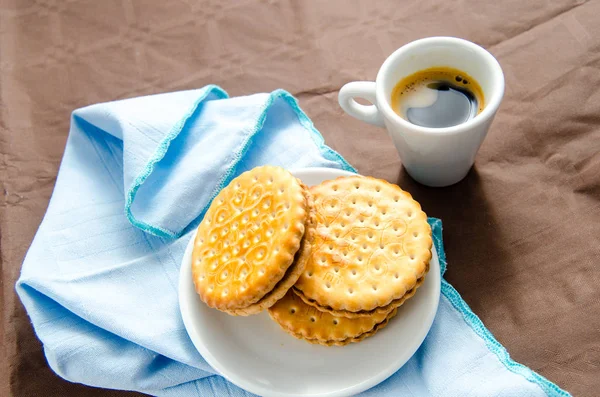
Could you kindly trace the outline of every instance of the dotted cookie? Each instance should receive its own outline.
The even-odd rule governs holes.
[[[339,346],[354,342],[358,342],[374,334],[379,330],[386,326],[388,322],[397,312],[396,307],[386,313],[380,313],[367,317],[353,318],[337,317],[319,310],[306,304],[291,290],[286,295],[268,310],[271,318],[279,324],[283,330],[298,338],[313,343],[330,346],[335,345]]]
[[[375,314],[387,313],[411,296],[422,282],[429,268],[432,243],[431,230],[425,213],[411,195],[398,187],[385,181],[369,177],[351,176],[325,182],[310,189],[314,202],[314,207],[317,223],[313,246],[304,272],[294,286],[294,290],[304,302],[322,311],[345,317],[369,317]]]
[[[278,167],[264,166],[255,168],[238,176],[215,197],[198,228],[192,255],[192,274],[196,290],[200,297],[208,306],[231,314],[244,315],[253,314],[273,304],[287,292],[303,271],[313,246],[308,239],[299,253],[307,226],[311,221],[309,203],[310,192],[287,171]]]
[[[376,314],[387,313],[393,309],[398,308],[407,300],[414,296],[418,287],[420,287],[424,280],[424,276],[417,280],[417,284],[400,298],[394,300],[385,306],[378,307],[369,311],[365,310],[354,312],[343,310],[334,310],[330,307],[324,307],[317,304],[315,300],[311,299],[305,297],[302,292],[293,287],[292,290],[298,297],[302,299],[305,304],[317,308],[319,311],[326,312],[338,317],[354,318],[371,316]],[[425,274],[429,271],[429,266],[428,264]]]

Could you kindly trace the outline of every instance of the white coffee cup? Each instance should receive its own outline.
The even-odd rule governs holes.
[[[450,37],[431,37],[412,42],[398,49],[385,60],[378,73],[375,82],[352,82],[343,86],[339,93],[339,104],[346,113],[368,123],[387,128],[407,172],[417,181],[425,185],[436,187],[447,186],[458,182],[466,176],[474,162],[476,154],[486,135],[503,97],[504,91],[504,78],[502,70],[498,62],[488,51],[473,43],[462,39]],[[442,128],[431,128],[415,125],[399,116],[391,107],[391,98],[392,90],[401,79],[421,70],[437,66],[450,67],[463,71],[477,81],[481,87],[484,95],[484,108],[478,115],[464,123],[455,126]],[[373,105],[362,105],[356,102],[354,98],[363,98]]]

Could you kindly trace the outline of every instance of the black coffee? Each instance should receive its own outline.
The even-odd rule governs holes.
[[[483,94],[479,84],[472,78],[465,73],[455,69],[445,68],[432,68],[420,71],[401,80],[395,87],[392,94],[392,106],[395,112],[408,121],[416,125],[433,128],[451,127],[465,122],[475,117],[484,108]]]

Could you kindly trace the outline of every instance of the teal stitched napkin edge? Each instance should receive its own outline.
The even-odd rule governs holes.
[[[131,224],[148,233],[165,238],[178,238],[184,235],[197,226],[197,222],[193,222],[179,234],[154,225],[149,224],[138,219],[133,215],[131,207],[139,189],[153,171],[156,165],[166,154],[171,143],[181,132],[187,123],[199,109],[205,98],[211,94],[221,99],[229,98],[228,94],[221,88],[215,85],[208,85],[183,117],[170,131],[158,145],[155,151],[140,174],[135,178],[126,195],[125,213]],[[274,102],[280,98],[286,101],[293,109],[303,127],[311,133],[311,137],[322,152],[325,158],[339,163],[344,170],[357,173],[356,169],[349,164],[340,154],[325,145],[323,137],[308,117],[299,106],[296,99],[289,93],[281,88],[270,93],[269,97],[261,111],[256,124],[252,129],[247,139],[243,144],[241,150],[234,155],[235,160],[233,165],[223,177],[213,192],[208,203],[201,212],[197,219],[202,219],[213,200],[222,189],[228,185],[237,174],[237,164],[249,148],[252,137],[262,129],[269,109]]]
[[[452,305],[462,316],[464,320],[477,335],[483,339],[488,349],[497,356],[499,360],[509,371],[522,376],[529,381],[540,386],[544,392],[550,396],[571,396],[570,394],[553,383],[544,377],[535,372],[528,367],[512,360],[508,352],[485,326],[478,316],[473,312],[454,287],[445,280],[444,275],[447,266],[447,262],[442,235],[442,220],[429,217],[428,221],[432,229],[432,234],[437,251],[440,265],[442,278],[441,293],[450,301]]]

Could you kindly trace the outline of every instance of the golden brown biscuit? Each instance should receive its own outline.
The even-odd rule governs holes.
[[[369,177],[351,176],[328,181],[311,188],[317,219],[316,236],[306,269],[294,287],[307,302],[319,308],[340,315],[357,316],[388,310],[401,304],[405,295],[416,288],[428,270],[432,244],[431,231],[426,215],[410,194],[385,181]]]
[[[294,262],[288,269],[286,273],[279,283],[275,287],[256,303],[241,309],[227,310],[227,314],[245,316],[255,314],[270,307],[283,297],[292,287],[296,282],[300,275],[304,272],[306,264],[310,255],[315,232],[315,218],[313,210],[309,210],[309,216],[305,225],[305,232],[300,247],[295,256]],[[310,195],[306,189],[308,195],[309,208],[312,208]]]
[[[200,297],[208,306],[230,312],[248,308],[262,299],[277,286],[288,272],[288,282],[293,281],[295,273],[288,271],[300,246],[309,214],[307,192],[300,182],[287,171],[278,167],[264,166],[245,172],[236,178],[215,197],[197,231],[192,257],[192,269],[195,286]]]
[[[424,276],[417,280],[417,284],[413,288],[400,298],[394,300],[385,306],[378,307],[370,311],[363,310],[357,312],[353,312],[345,310],[333,310],[332,308],[320,306],[316,302],[305,297],[302,292],[292,287],[293,292],[302,299],[304,303],[314,307],[320,311],[329,313],[337,317],[355,318],[360,317],[367,317],[382,313],[387,313],[396,308],[398,308],[408,300],[413,297],[416,292],[417,288],[421,286],[424,280]]]
[[[328,313],[322,312],[306,304],[290,290],[285,296],[268,310],[271,318],[279,324],[284,330],[297,338],[324,345],[343,345],[354,342],[358,342],[374,334],[385,326],[397,311],[396,307],[387,313],[380,313],[369,317],[353,318],[353,319],[334,316]]]

